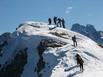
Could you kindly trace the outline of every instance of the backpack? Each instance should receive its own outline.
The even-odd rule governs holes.
[[[72,40],[74,40],[74,37],[72,37]]]
[[[84,62],[80,55],[76,55],[77,63],[78,64],[84,63]]]

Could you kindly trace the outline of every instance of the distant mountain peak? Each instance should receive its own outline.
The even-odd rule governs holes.
[[[77,24],[73,24],[71,30],[82,34],[90,38],[98,43],[103,43],[103,40],[101,38],[100,32],[99,34],[98,32],[93,25],[89,24],[85,25],[87,26],[82,25],[75,23]]]

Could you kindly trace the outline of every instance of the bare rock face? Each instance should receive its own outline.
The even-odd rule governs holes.
[[[9,40],[11,37],[11,33],[10,32],[6,32],[1,35],[0,36],[0,44],[4,41],[9,41]]]
[[[14,60],[12,60],[12,61],[9,65],[8,62],[6,62],[4,67],[2,67],[2,69],[0,71],[0,76],[3,77],[20,77],[23,70],[24,66],[27,62],[27,55],[26,50],[28,49],[23,49],[25,50],[20,50],[16,55],[14,58]]]
[[[67,44],[65,43],[61,41],[61,42],[57,40],[51,39],[43,39],[42,41],[41,39],[39,46],[37,47],[39,58],[38,62],[37,63],[37,67],[35,69],[36,73],[37,71],[38,77],[42,77],[42,74],[40,73],[45,67],[45,61],[43,59],[43,54],[48,47],[56,48],[57,47],[63,47],[61,46]]]
[[[4,47],[7,46],[9,41],[11,37],[11,33],[10,32],[6,32],[1,35],[0,36],[0,56],[2,56]]]

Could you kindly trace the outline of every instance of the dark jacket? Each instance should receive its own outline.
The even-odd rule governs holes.
[[[83,64],[84,62],[80,55],[78,53],[76,56],[77,64]]]

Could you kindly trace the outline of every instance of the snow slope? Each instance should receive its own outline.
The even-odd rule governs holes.
[[[21,77],[103,77],[103,56],[103,48],[100,48],[95,42],[88,38],[78,33],[65,29],[57,27],[54,26],[56,25],[48,25],[47,23],[39,22],[33,22],[29,21],[31,22],[26,22],[19,26],[16,31],[12,33],[12,37],[9,43],[3,50],[4,52],[2,57],[0,57],[0,59],[1,69],[4,65],[5,66],[11,62],[14,58],[18,51],[27,47],[28,48],[27,53],[28,57],[27,58],[27,62],[24,67],[24,69],[22,72]],[[41,75],[38,75],[37,71],[34,70],[37,68],[37,64],[40,58],[38,52],[37,48],[40,43],[41,39],[42,41],[44,39],[52,39],[60,42],[64,42],[67,44],[60,46],[62,47],[47,47],[43,54],[42,53],[43,59],[44,63],[45,61],[45,67],[38,73]],[[75,56],[77,53],[80,54],[84,61],[84,71],[83,73],[78,70],[80,70],[78,66],[76,64]],[[76,35],[78,43],[78,47],[74,47],[71,39],[73,35]],[[49,28],[52,26],[53,29]],[[5,62],[8,62],[6,65]]]

